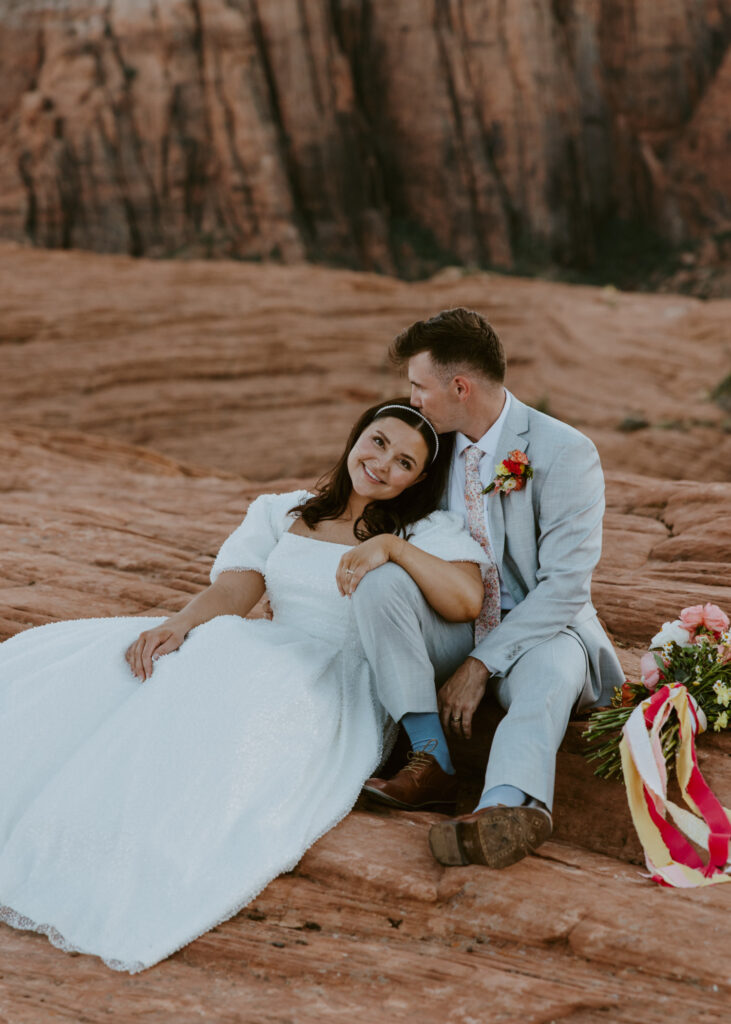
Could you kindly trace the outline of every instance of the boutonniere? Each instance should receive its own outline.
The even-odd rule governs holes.
[[[496,475],[494,479],[481,493],[485,494],[490,493],[494,490],[498,493],[507,493],[523,489],[528,479],[532,477],[534,472],[525,453],[519,450],[514,450],[508,453],[508,457],[496,465]]]

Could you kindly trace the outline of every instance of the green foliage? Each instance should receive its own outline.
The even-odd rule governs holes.
[[[547,415],[552,416],[553,414],[550,407],[550,398],[546,393],[535,399],[526,403],[536,410]]]
[[[716,386],[711,395],[713,401],[726,411],[731,411],[731,372]]]
[[[646,419],[638,417],[627,416],[618,424],[617,429],[620,431],[629,433],[647,428],[651,425]]]

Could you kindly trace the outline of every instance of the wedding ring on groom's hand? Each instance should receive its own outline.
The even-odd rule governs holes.
[[[461,721],[462,717],[461,713],[460,715],[453,715],[451,716],[451,720],[456,722]]]

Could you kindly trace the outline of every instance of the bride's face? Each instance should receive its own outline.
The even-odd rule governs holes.
[[[371,423],[360,436],[348,456],[347,467],[355,493],[369,500],[388,500],[397,496],[410,486],[420,481],[425,475],[424,469],[428,453],[427,443],[419,431],[397,418],[384,416]]]

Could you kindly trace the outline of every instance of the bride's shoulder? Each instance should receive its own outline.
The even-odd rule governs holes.
[[[302,489],[294,491],[267,493],[257,496],[250,504],[246,513],[246,519],[268,519],[274,529],[284,527],[293,509],[300,505],[310,497],[311,493],[306,490]]]
[[[427,534],[436,532],[451,535],[462,533],[467,533],[462,516],[456,512],[445,510],[436,510],[419,520],[410,527],[411,538],[422,537]]]
[[[264,573],[267,559],[287,528],[289,515],[292,509],[306,499],[308,491],[263,494],[256,497],[249,505],[243,520],[224,542],[217,555],[210,574],[213,582],[222,571],[248,569]]]
[[[409,540],[416,546],[430,553],[449,561],[470,561],[481,563],[486,561],[485,551],[473,538],[465,527],[461,514],[452,511],[436,510],[411,526]]]

